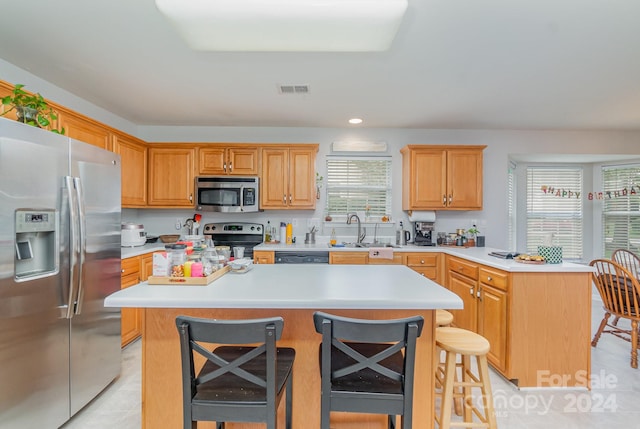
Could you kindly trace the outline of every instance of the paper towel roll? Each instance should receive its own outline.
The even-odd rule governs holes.
[[[435,211],[412,211],[409,216],[409,221],[412,222],[435,222],[436,220],[436,216]]]

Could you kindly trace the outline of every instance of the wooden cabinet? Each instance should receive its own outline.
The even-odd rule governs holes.
[[[255,251],[254,249],[253,256],[254,263],[259,264],[274,264],[275,262],[275,252],[273,251]]]
[[[486,146],[443,146],[409,145],[401,149],[403,160],[402,174],[403,178],[402,201],[402,210],[481,210],[483,205],[483,151]]]
[[[446,269],[446,283],[448,288],[462,299],[463,303],[463,309],[459,310],[451,310],[454,316],[454,323],[457,327],[477,332],[477,291],[478,269],[478,265],[456,257],[447,256]]]
[[[153,274],[153,253],[148,253],[141,256],[140,263],[140,282],[147,281],[149,277]]]
[[[491,347],[487,357],[490,363],[496,368],[504,372],[507,370],[508,342],[507,332],[508,328],[508,300],[509,280],[508,273],[471,262],[452,256],[447,256],[447,287],[461,298],[465,307],[461,310],[452,310],[455,326],[476,332],[485,337],[489,342]]]
[[[121,194],[122,206],[126,208],[131,207],[144,207],[147,203],[147,191],[148,187],[147,176],[147,147],[144,141],[119,133],[113,133],[113,151],[121,156],[121,164],[122,168],[121,173]]]
[[[329,264],[347,264],[364,265],[368,264],[368,252],[329,252]]]
[[[142,331],[142,310],[137,308],[123,308],[121,311],[121,347],[125,346],[140,336]],[[140,283],[140,264],[141,258],[139,256],[123,259],[121,263],[121,290]]]
[[[260,189],[260,209],[315,209],[316,203],[315,172],[315,161],[318,145],[294,145],[286,147],[278,146],[261,148],[262,167]]]
[[[480,268],[479,277],[479,287],[477,325],[477,332],[488,340],[491,345],[487,358],[492,365],[504,372],[507,370],[507,352],[508,304],[508,277],[507,273],[492,269],[486,268]]]
[[[234,146],[220,145],[219,144],[198,148],[198,174],[203,175],[248,175],[253,176],[259,174],[259,152],[257,146]]]
[[[63,110],[59,115],[59,124],[65,131],[65,135],[80,141],[108,150],[112,150],[111,134],[111,130],[107,127],[91,119]]]
[[[406,258],[406,265],[415,271],[428,278],[434,281],[438,281],[438,264],[440,257],[440,253],[407,253]]]
[[[149,185],[148,196],[148,205],[152,206],[173,208],[184,207],[194,208],[195,166],[194,168],[195,150],[194,146],[178,145],[169,145],[157,144],[149,147],[148,152],[149,172],[148,181]]]

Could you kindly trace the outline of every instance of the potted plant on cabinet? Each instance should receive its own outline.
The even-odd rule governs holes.
[[[476,246],[476,242],[475,241],[476,237],[479,232],[479,230],[474,226],[466,231],[467,235],[467,239],[466,246],[468,247],[472,247]]]
[[[15,84],[11,94],[1,98],[3,110],[0,116],[3,116],[12,111],[15,110],[18,121],[33,126],[46,129],[59,134],[65,134],[64,128],[60,129],[54,128],[54,124],[58,117],[57,113],[39,93],[33,94],[23,90],[24,84]],[[5,105],[10,107],[4,110]]]

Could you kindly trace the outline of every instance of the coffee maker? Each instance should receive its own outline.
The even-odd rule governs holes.
[[[432,238],[434,227],[434,222],[414,222],[414,244],[420,246],[435,246],[435,242]]]

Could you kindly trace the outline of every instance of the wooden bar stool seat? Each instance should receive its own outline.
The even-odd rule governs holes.
[[[453,323],[454,317],[452,313],[446,310],[438,309],[436,311],[436,324],[438,327],[443,326],[449,326]]]
[[[467,330],[451,327],[437,327],[436,332],[436,347],[445,352],[444,372],[438,367],[436,371],[436,385],[442,387],[439,393],[441,397],[440,412],[436,414],[436,422],[441,429],[448,429],[452,427],[481,428],[497,429],[486,355],[490,349],[490,343],[482,336]],[[463,421],[451,421],[451,409],[455,397],[462,397]],[[478,374],[474,374],[471,364],[471,356],[475,356]],[[481,401],[474,400],[473,393],[474,388],[480,391]],[[455,376],[458,366],[461,370],[461,376]],[[475,406],[478,402],[482,402],[482,409]],[[460,363],[457,363],[457,355],[461,356]]]

